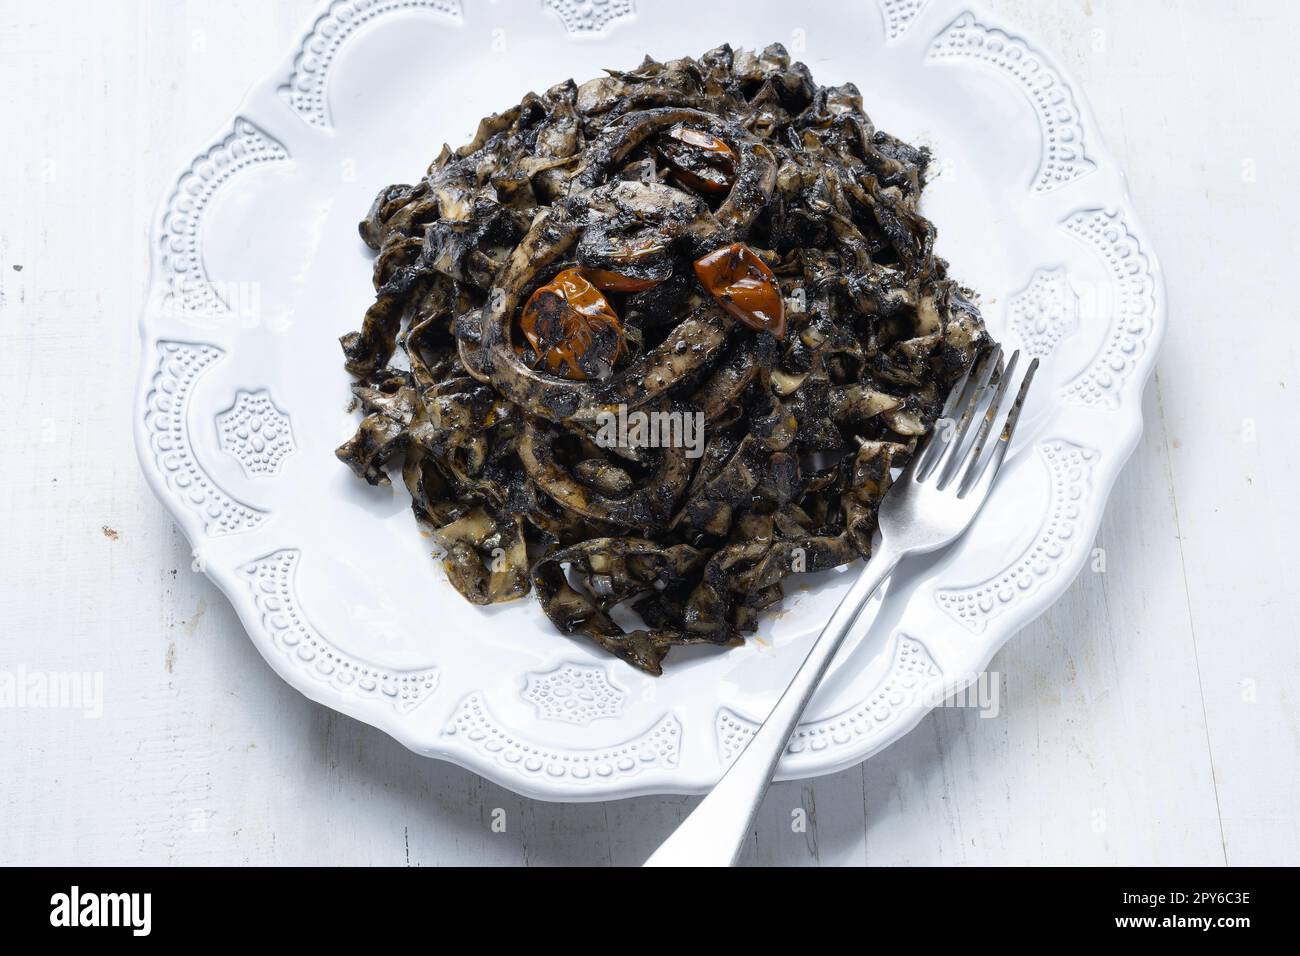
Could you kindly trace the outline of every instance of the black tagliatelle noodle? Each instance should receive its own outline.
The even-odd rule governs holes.
[[[775,44],[758,54],[723,46],[696,58],[654,62],[577,85],[569,80],[483,121],[469,145],[442,153],[418,183],[382,189],[359,231],[373,250],[376,300],[342,346],[364,418],[337,455],[370,484],[386,484],[398,461],[418,519],[432,527],[451,584],[476,605],[507,601],[535,590],[550,621],[655,675],[674,644],[733,645],[755,630],[760,612],[780,602],[786,575],[823,570],[869,555],[880,500],[940,411],[943,398],[988,339],[977,309],[934,252],[935,228],[917,211],[930,155],[875,129],[854,86],[820,87]]]

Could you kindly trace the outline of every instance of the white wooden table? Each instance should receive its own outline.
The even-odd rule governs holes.
[[[293,42],[316,1],[0,0],[0,508],[0,673],[100,672],[103,682],[102,717],[67,709],[0,707],[0,863],[638,864],[694,805],[680,796],[567,807],[524,800],[455,767],[417,757],[376,731],[313,705],[280,681],[261,660],[220,593],[191,569],[188,547],[139,474],[129,430],[150,213],[165,183]],[[1168,275],[1171,328],[1145,401],[1147,434],[1112,495],[1098,543],[1105,571],[1085,571],[1060,603],[997,656],[1002,713],[985,721],[972,709],[940,709],[900,743],[856,770],[771,790],[746,861],[765,864],[1137,863],[1194,864],[1300,863],[1300,563],[1297,559],[1300,393],[1296,256],[1300,251],[1300,112],[1292,101],[1300,6],[1283,1],[1001,0],[992,6],[1058,52],[1082,83],[1123,166]]]

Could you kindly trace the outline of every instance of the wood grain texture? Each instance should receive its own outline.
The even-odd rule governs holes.
[[[0,863],[639,864],[695,802],[673,796],[569,807],[528,801],[457,768],[415,756],[378,732],[307,702],[265,667],[220,593],[190,568],[189,549],[140,476],[130,435],[149,218],[166,185],[258,79],[293,45],[315,1],[90,2],[0,2],[0,375],[5,402],[0,670],[102,673],[103,716],[53,709],[0,709]],[[1147,433],[1112,496],[1098,541],[1105,571],[1085,570],[1063,599],[996,657],[1002,713],[985,720],[974,709],[942,708],[881,756],[842,774],[772,788],[744,861],[752,864],[1145,863],[1300,863],[1300,664],[1298,575],[1292,552],[1300,525],[1296,309],[1292,282],[1300,193],[1291,166],[1300,144],[1290,67],[1300,8],[1284,2],[995,0],[990,6],[1056,51],[1086,89],[1168,275],[1170,330],[1145,402]]]

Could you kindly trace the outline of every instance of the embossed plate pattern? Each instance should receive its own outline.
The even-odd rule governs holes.
[[[950,551],[902,567],[836,664],[785,754],[781,776],[804,777],[850,767],[904,734],[943,696],[973,681],[1004,641],[1057,598],[1087,561],[1109,489],[1141,432],[1140,399],[1166,319],[1161,273],[1082,94],[1053,58],[1023,34],[963,0],[892,0],[817,6],[751,0],[739,21],[718,6],[666,0],[539,0],[529,4],[463,0],[333,0],[305,27],[300,44],[181,173],[160,207],[152,238],[153,289],[142,321],[143,357],[135,425],[141,462],[151,485],[192,542],[196,563],[231,599],[257,648],[283,678],[313,700],[379,727],[416,751],[455,762],[529,796],[578,800],[708,789],[757,725],[843,590],[843,571],[792,580],[784,606],[743,649],[674,651],[664,678],[653,680],[550,628],[533,599],[486,611],[467,605],[448,585],[401,492],[364,487],[331,454],[354,425],[336,336],[355,327],[370,299],[370,262],[354,228],[379,186],[416,177],[443,144],[467,141],[481,117],[561,79],[704,50],[723,41],[753,47],[779,40],[825,84],[854,80],[879,127],[932,148],[937,159],[925,203],[954,274],[979,292],[993,334],[1044,362],[1006,474],[973,531]]]

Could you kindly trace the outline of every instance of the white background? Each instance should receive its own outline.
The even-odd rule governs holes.
[[[458,768],[414,756],[379,732],[313,705],[280,681],[258,656],[223,597],[190,567],[189,548],[138,472],[130,429],[138,352],[136,323],[146,291],[148,224],[157,198],[242,97],[297,41],[316,0],[1,1],[0,8],[0,670],[102,672],[103,717],[52,709],[0,708],[0,863],[633,864],[641,861],[695,803],[681,796],[570,806],[529,802]],[[1168,274],[1169,332],[1144,404],[1147,432],[1111,497],[1099,539],[1106,571],[1086,570],[1060,602],[998,655],[1002,714],[981,720],[973,709],[941,709],[881,756],[837,776],[773,787],[745,862],[768,864],[1133,863],[1300,864],[1300,647],[1296,626],[1300,384],[1295,281],[1300,269],[1300,132],[1294,39],[1300,32],[1300,5],[1283,1],[991,0],[992,9],[1057,53],[1087,92],[1110,146],[1129,174],[1137,208]],[[791,828],[798,807],[808,821],[804,833]],[[504,834],[489,824],[504,810]]]

